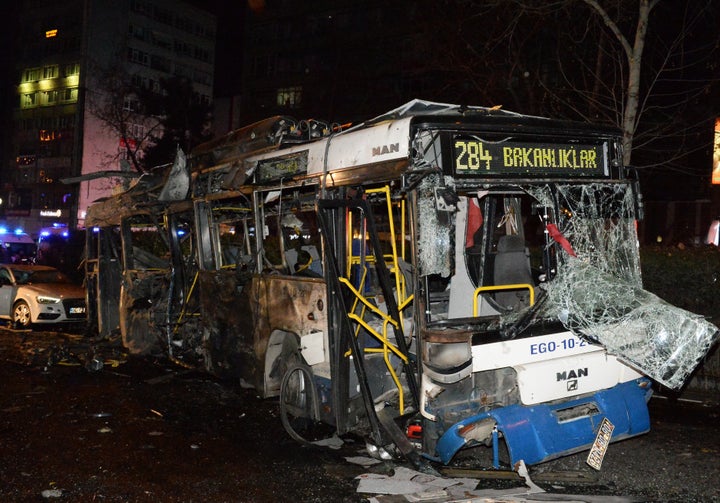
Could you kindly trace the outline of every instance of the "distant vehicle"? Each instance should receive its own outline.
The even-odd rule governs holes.
[[[37,249],[34,264],[43,265],[54,267],[65,274],[74,282],[81,283],[84,278],[84,270],[81,266],[84,258],[85,234],[84,230],[54,227],[41,230],[37,240]]]
[[[29,328],[34,324],[77,323],[83,323],[86,318],[86,309],[85,288],[72,282],[66,275],[52,267],[36,265],[7,264],[0,266],[0,319],[10,319],[17,328]]]
[[[33,263],[36,255],[36,242],[27,233],[23,232],[19,229],[11,233],[7,229],[0,227],[0,262],[7,263]]]

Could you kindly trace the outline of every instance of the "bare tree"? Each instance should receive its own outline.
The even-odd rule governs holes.
[[[655,56],[650,65],[643,65],[643,58],[646,50],[651,16],[661,0],[638,0],[635,25],[629,24],[624,28],[598,0],[581,0],[594,11],[608,29],[615,41],[621,48],[625,66],[624,93],[620,125],[623,131],[625,163],[630,165],[639,127],[644,116],[660,110],[656,107],[665,107],[672,110],[675,114],[685,108],[699,96],[706,93],[710,80],[697,79],[700,75],[690,76],[686,74],[693,64],[712,57],[713,47],[687,47],[692,34],[700,30],[698,24],[712,12],[704,2],[694,2],[693,9],[688,5],[681,11],[675,11],[675,29],[665,27],[662,33],[662,45],[658,37],[653,38]],[[648,145],[648,138],[667,137],[668,125],[674,136],[687,133],[678,129],[676,120],[667,122],[663,128],[649,116],[645,124],[646,138],[637,138],[639,146]],[[667,80],[683,79],[682,94],[677,93],[669,99]],[[665,100],[656,99],[658,94],[664,94]],[[666,158],[665,163],[669,165],[672,159]],[[642,77],[647,73],[644,87]],[[597,74],[597,83],[602,75]]]
[[[178,147],[188,152],[196,145],[210,138],[209,127],[212,118],[210,104],[204,101],[195,91],[191,80],[177,76],[161,77],[152,82],[140,74],[131,74],[118,58],[118,63],[103,67],[99,65],[90,72],[97,79],[93,86],[87,86],[94,92],[88,98],[88,106],[93,116],[98,119],[103,130],[110,136],[118,139],[120,148],[107,153],[104,165],[124,165],[142,174],[172,164]]]
[[[434,55],[431,64],[450,75],[445,88],[436,90],[440,97],[446,94],[490,105],[503,104],[521,112],[564,117],[614,125],[623,130],[625,164],[633,162],[645,170],[673,170],[700,176],[705,172],[694,168],[687,158],[704,145],[698,138],[709,133],[715,109],[701,102],[712,98],[711,89],[718,84],[718,49],[717,29],[719,5],[711,0],[685,2],[645,0],[437,0],[427,4],[428,18],[438,36],[425,45],[425,51]]]
[[[117,152],[107,152],[105,166],[116,166],[122,159],[134,170],[140,173],[148,171],[143,162],[144,152],[154,144],[157,138],[162,132],[161,122],[146,110],[147,95],[152,91],[142,86],[142,81],[138,82],[119,64],[102,67],[94,64],[90,72],[97,79],[94,85],[89,87],[93,92],[87,96],[90,113],[100,121],[103,129],[108,135],[119,138],[119,148]]]
[[[634,135],[637,129],[638,115],[640,103],[640,88],[642,68],[642,60],[645,47],[650,14],[660,0],[639,0],[637,20],[632,44],[619,25],[610,15],[606,9],[596,0],[581,0],[596,12],[621,47],[625,58],[627,69],[625,87],[625,96],[620,123],[623,133],[625,164],[630,164]],[[598,64],[596,68],[595,79],[596,84],[602,81],[602,65],[601,60],[604,49],[600,47],[598,53]]]
[[[191,80],[183,77],[173,76],[159,79],[159,93],[145,94],[141,105],[144,112],[152,114],[158,121],[162,135],[156,135],[152,137],[152,143],[144,151],[144,156],[145,165],[149,167],[162,165],[171,161],[179,148],[186,152],[190,152],[195,146],[211,138],[210,128],[212,117],[210,104],[202,100],[194,88]]]
[[[582,43],[571,47],[576,57],[571,60],[561,57],[557,59],[563,85],[546,86],[549,93],[564,99],[556,101],[573,109],[577,116],[590,121],[602,121],[617,125],[623,132],[625,165],[633,164],[648,172],[680,172],[694,176],[697,182],[707,174],[707,166],[696,167],[691,159],[698,149],[706,149],[702,137],[710,132],[714,112],[709,106],[699,107],[697,102],[710,94],[710,88],[718,83],[717,71],[710,66],[717,58],[718,48],[716,36],[705,37],[701,35],[714,31],[718,14],[717,6],[710,1],[681,2],[663,2],[659,0],[642,0],[618,2],[607,0],[570,0],[563,8],[574,34]],[[577,7],[582,2],[589,8],[590,15],[584,23]],[[579,80],[578,73],[587,78]]]

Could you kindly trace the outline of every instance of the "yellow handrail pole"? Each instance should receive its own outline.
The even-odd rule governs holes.
[[[478,316],[478,307],[477,300],[480,293],[488,291],[499,291],[508,290],[527,289],[530,293],[530,306],[534,305],[534,289],[532,285],[528,284],[507,284],[505,285],[481,286],[474,291],[473,298],[473,316]]]
[[[401,415],[404,414],[404,395],[401,383],[392,365],[390,360],[389,347],[386,343],[383,346],[383,358],[387,368],[395,384],[398,391],[399,407],[399,411]],[[383,325],[383,334],[385,339],[387,340],[387,330],[388,320],[386,320]]]
[[[360,281],[359,290],[354,292],[355,296],[350,312],[355,313],[358,304],[360,295],[359,293],[364,287],[365,281],[367,277],[368,268],[363,266],[363,273]],[[340,282],[341,281],[345,280],[345,284],[350,285],[352,284],[348,280],[344,278],[340,278]],[[356,327],[355,334],[356,338],[359,333],[359,327]],[[364,317],[365,307],[363,307],[361,311],[361,316]]]
[[[373,189],[369,189],[365,192],[372,193],[380,193],[384,194],[386,202],[386,206],[388,214],[388,220],[390,235],[392,270],[395,274],[396,291],[398,297],[397,304],[402,304],[405,300],[405,292],[404,277],[401,273],[398,260],[396,233],[392,210],[392,204],[390,190],[389,186],[386,185],[381,188]],[[404,323],[403,317],[401,316],[400,322],[403,327]],[[404,218],[404,214],[401,216]],[[404,238],[403,243],[404,246]]]
[[[180,323],[184,316],[188,302],[196,284],[197,280],[199,276],[199,271],[196,271],[192,284],[185,299],[185,302],[182,309],[174,328],[173,333],[176,334]]]
[[[358,323],[370,333],[374,337],[389,348],[389,349],[405,363],[408,363],[408,358],[393,344],[384,336],[376,331],[368,324],[363,320],[356,315],[350,313],[349,318],[352,319]],[[387,322],[392,322],[392,320],[388,319]]]
[[[361,302],[369,309],[383,319],[389,319],[392,324],[396,329],[398,326],[397,321],[391,318],[385,313],[379,309],[371,303],[355,289],[351,283],[345,278],[339,278],[339,281],[347,286],[356,297]],[[348,314],[354,315],[354,313],[350,313]]]

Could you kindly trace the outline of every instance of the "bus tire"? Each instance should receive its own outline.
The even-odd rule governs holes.
[[[280,409],[281,421],[283,426],[291,438],[301,443],[311,443],[303,434],[312,429],[313,425],[319,421],[318,398],[311,368],[304,363],[295,363],[289,366],[282,379],[280,394]]]

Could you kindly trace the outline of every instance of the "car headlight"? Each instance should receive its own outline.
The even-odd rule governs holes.
[[[36,299],[39,304],[52,304],[61,302],[60,298],[43,295],[40,295],[36,297]]]

